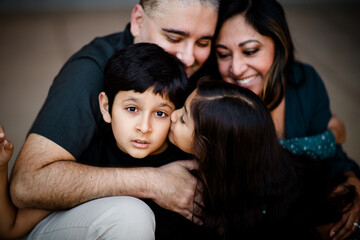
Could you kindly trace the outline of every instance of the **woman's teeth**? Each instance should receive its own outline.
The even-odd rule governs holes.
[[[254,75],[243,79],[239,79],[235,81],[239,84],[247,84],[249,83],[255,79],[256,75]]]

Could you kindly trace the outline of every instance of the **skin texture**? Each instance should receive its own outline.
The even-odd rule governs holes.
[[[198,167],[195,161],[180,161],[168,164],[159,168],[102,168],[78,164],[75,158],[66,150],[54,142],[40,135],[32,133],[28,136],[15,164],[10,185],[10,190],[13,201],[16,206],[22,208],[26,207],[54,209],[64,209],[76,206],[87,201],[102,197],[127,195],[135,197],[152,199],[160,206],[178,213],[198,224],[202,222],[198,219],[193,217],[192,213],[198,211],[193,203],[197,179],[188,172]],[[157,43],[167,51],[177,56],[186,66],[188,77],[199,69],[210,53],[210,42],[209,37],[213,36],[217,19],[217,12],[215,8],[208,5],[203,5],[196,1],[184,6],[176,6],[173,1],[169,0],[168,8],[170,19],[150,19],[144,15],[141,5],[136,5],[132,12],[131,21],[131,30],[136,42],[150,42]]]

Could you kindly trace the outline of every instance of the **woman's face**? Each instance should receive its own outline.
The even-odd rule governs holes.
[[[245,18],[241,13],[229,19],[223,24],[215,43],[215,47],[220,74],[225,82],[233,83],[251,90],[258,95],[262,92],[264,85],[264,79],[273,62],[274,56],[274,42],[270,37],[264,36],[258,33],[251,25],[247,23]]]
[[[193,99],[196,95],[196,90],[189,95],[186,101],[184,106],[182,108],[172,112],[171,117],[171,126],[168,137],[171,143],[172,143],[183,151],[192,154],[193,152],[194,125],[193,119],[190,113],[190,109],[191,103]]]

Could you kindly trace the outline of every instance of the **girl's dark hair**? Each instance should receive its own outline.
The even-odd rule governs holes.
[[[109,59],[105,68],[105,81],[104,90],[109,100],[109,111],[111,114],[112,105],[116,94],[120,91],[133,91],[141,93],[152,87],[155,94],[159,94],[167,96],[174,104],[178,108],[182,106],[186,98],[188,79],[184,70],[183,65],[176,57],[168,53],[155,44],[147,43],[137,43],[124,48],[118,51]]]
[[[198,175],[203,186],[204,218],[207,227],[220,227],[224,239],[236,239],[240,236],[246,239],[259,239],[256,237],[289,237],[294,239],[315,234],[310,226],[311,206],[318,206],[318,202],[325,203],[329,190],[327,182],[330,176],[321,175],[321,170],[315,167],[315,162],[306,163],[306,157],[296,157],[281,147],[278,141],[274,125],[269,111],[259,97],[250,90],[222,81],[201,80],[198,85],[196,97],[192,101],[190,111],[194,121],[194,141],[193,152],[195,157],[199,162],[199,170]],[[301,232],[294,234],[295,229]],[[313,198],[319,200],[314,203]]]
[[[276,0],[239,0],[235,1],[231,0],[222,0],[220,3],[219,14],[219,18],[215,36],[217,36],[224,22],[237,15],[242,14],[244,15],[247,22],[258,32],[262,35],[270,37],[274,41],[275,53],[273,63],[265,79],[264,88],[260,96],[270,110],[275,109],[281,101],[285,92],[285,79],[291,76],[291,67],[294,60],[294,47],[286,19],[285,13],[281,5]]]

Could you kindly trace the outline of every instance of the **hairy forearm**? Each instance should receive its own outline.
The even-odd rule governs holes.
[[[34,172],[24,172],[15,177],[12,184],[13,188],[11,193],[16,204],[20,207],[30,207],[50,209],[66,209],[97,198],[112,196],[127,195],[144,198],[149,197],[147,182],[147,177],[152,170],[149,168],[123,169],[115,168],[102,168],[85,165],[72,161],[57,161]]]

